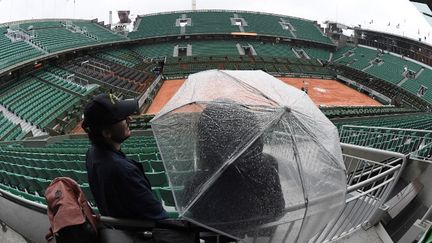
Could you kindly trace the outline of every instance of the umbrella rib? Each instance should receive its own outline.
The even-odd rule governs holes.
[[[299,232],[297,235],[295,242],[297,242],[304,225],[306,215],[307,215],[309,203],[308,195],[304,184],[305,182],[304,178],[303,177],[303,169],[299,162],[300,162],[299,152],[296,143],[297,145],[296,141],[295,136],[291,135],[294,133],[291,131],[290,131],[292,142],[293,140],[293,147],[295,159],[299,173],[299,178],[301,183],[300,183],[302,188],[305,202],[304,201],[305,210],[302,222],[300,228]],[[288,130],[291,130],[289,126],[287,126]]]
[[[327,155],[332,158],[332,161],[334,165],[340,168],[340,165],[334,161],[338,161],[338,159],[319,142],[317,136],[316,138],[315,133],[312,133],[309,129],[308,127],[304,126],[305,125],[301,122],[298,122],[298,124],[304,131],[308,133],[313,141],[322,149],[327,152]],[[346,168],[342,168],[340,169],[344,169],[345,172],[346,170]],[[298,119],[294,114],[294,116],[298,121]],[[294,111],[293,113],[295,113]]]
[[[240,79],[237,78],[223,71],[220,72],[227,76],[231,78],[237,82],[242,86],[249,89],[252,92],[256,94],[258,94],[262,96],[266,99],[277,105],[279,104],[279,103],[268,96],[259,90],[252,86],[246,83]]]

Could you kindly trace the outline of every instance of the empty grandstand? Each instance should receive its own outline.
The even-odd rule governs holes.
[[[398,36],[354,28],[356,34],[343,43],[326,35],[324,30],[316,21],[269,13],[223,10],[171,11],[137,16],[134,30],[124,35],[95,20],[58,19],[28,20],[1,24],[0,32],[0,207],[22,210],[20,216],[34,217],[32,230],[9,214],[0,211],[0,222],[32,242],[42,242],[47,224],[44,191],[53,178],[63,176],[71,177],[77,181],[86,194],[94,210],[98,211],[89,188],[84,155],[90,143],[81,128],[83,107],[92,96],[106,91],[122,98],[133,98],[139,101],[141,114],[135,117],[129,127],[134,131],[121,150],[142,164],[156,196],[173,219],[179,217],[172,191],[182,189],[171,187],[150,124],[155,112],[149,112],[149,107],[161,97],[167,101],[175,92],[164,96],[163,87],[171,82],[186,79],[189,74],[211,69],[238,70],[262,70],[282,80],[289,78],[297,79],[298,87],[312,97],[323,113],[338,127],[347,172],[348,188],[346,206],[337,219],[326,226],[314,239],[317,243],[343,239],[349,242],[344,236],[370,228],[375,229],[382,226],[394,242],[409,236],[411,226],[418,230],[415,220],[423,217],[430,205],[431,191],[407,191],[413,181],[425,184],[430,174],[429,164],[432,160],[432,114],[432,71],[430,57],[424,58],[424,52],[432,47]],[[325,88],[329,79],[364,97],[371,104],[361,105],[349,103],[350,93],[343,93],[348,101],[341,105],[328,105],[324,102],[333,99],[342,89]],[[426,47],[418,52],[408,52],[405,45]],[[392,38],[403,43],[400,47],[385,45]],[[407,227],[397,227],[396,222],[406,221]],[[190,176],[186,167],[178,176]],[[379,41],[370,41],[371,36],[380,37]],[[117,219],[102,218],[111,223]],[[430,219],[428,214],[422,222]]]

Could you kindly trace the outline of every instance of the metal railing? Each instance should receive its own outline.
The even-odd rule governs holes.
[[[81,61],[81,66],[89,67],[91,69],[95,71],[101,72],[104,73],[111,73],[111,69],[110,66],[104,64],[93,60],[87,60],[82,62]]]
[[[432,163],[432,142],[424,145],[422,144],[417,151],[415,151],[410,155],[410,159],[421,161],[429,163]]]
[[[331,222],[318,234],[313,237],[309,242],[328,242],[337,240],[353,232],[362,226],[367,228],[372,226],[375,222],[369,220],[376,218],[379,209],[387,199],[390,193],[393,189],[406,163],[406,156],[402,154],[386,151],[346,144],[342,144],[343,152],[343,156],[347,171],[347,192],[346,203],[344,208],[336,218]]]
[[[345,143],[374,148],[406,154],[417,154],[417,151],[429,146],[432,142],[432,131],[428,130],[405,129],[397,128],[376,127],[362,126],[344,125],[340,132],[340,139],[341,143]],[[427,156],[426,152],[422,152],[419,156],[421,155],[426,158]]]
[[[316,215],[310,214],[304,219],[302,213],[294,214],[298,217],[283,218],[277,222],[267,224],[259,227],[254,236],[250,236],[253,242],[302,242],[306,240],[310,243],[332,242],[338,240],[354,232],[361,227],[366,228],[372,227],[377,221],[381,214],[380,207],[385,203],[399,178],[402,171],[405,165],[407,156],[399,153],[363,147],[347,144],[341,144],[343,151],[343,158],[346,166],[347,186],[347,191],[345,204],[337,216],[318,232],[308,240],[310,236],[302,234],[302,222],[306,222],[311,223],[312,218],[319,221],[319,214],[326,213],[319,209],[315,211]],[[305,208],[306,204],[302,203],[285,208],[285,211],[292,213],[295,211],[301,212]],[[271,227],[275,233],[272,237],[259,236],[258,230]],[[314,205],[333,197],[333,195],[327,195],[308,202],[309,207],[313,207]]]
[[[406,163],[406,155],[398,153],[357,146],[348,144],[341,144],[343,152],[343,158],[346,166],[347,176],[347,186],[346,203],[340,213],[319,232],[308,241],[311,242],[330,242],[343,238],[363,226],[368,227],[374,224],[379,209],[387,199],[390,193],[393,189]],[[36,218],[36,213],[42,214],[46,214],[46,206],[25,199],[0,189],[0,200],[2,196],[29,209],[17,217]],[[9,218],[5,216],[1,219],[13,228],[19,233],[32,240],[43,239],[45,232],[41,230],[37,231],[30,228],[15,216]],[[268,242],[289,242],[292,235],[298,235],[301,223],[304,219],[301,213],[297,219],[279,226],[275,226],[276,230],[283,230],[283,238],[279,239],[268,239]],[[119,219],[107,218],[102,218],[102,222],[107,222],[114,223],[118,225],[141,226],[144,222],[127,222]],[[30,222],[38,224],[43,224],[43,228],[49,228],[47,217],[43,216],[44,221]],[[303,210],[305,206],[300,204],[298,208],[291,208],[288,210]],[[260,237],[259,242],[265,242],[266,238]],[[326,195],[322,200],[332,196]],[[310,201],[311,205],[315,202]],[[0,214],[4,213],[4,209]]]

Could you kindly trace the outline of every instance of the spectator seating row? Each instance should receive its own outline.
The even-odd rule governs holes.
[[[61,87],[70,91],[71,92],[81,95],[85,96],[88,92],[88,90],[84,87],[80,85],[70,81],[68,81],[64,78],[63,77],[66,71],[63,72],[63,70],[58,68],[51,68],[46,71],[42,71],[35,74],[34,76],[35,76],[40,79],[48,82]]]
[[[432,87],[431,83],[432,79],[432,70],[426,68],[414,79],[409,79],[405,82],[403,83],[401,87],[407,90],[413,94],[417,95],[419,91],[422,86],[427,88],[427,90],[423,97],[426,101],[432,102]]]
[[[223,12],[220,11],[216,12],[191,12],[186,14],[187,18],[191,18],[192,24],[191,26],[186,26],[185,34],[199,34],[220,33],[224,33],[239,32],[239,26],[231,25],[230,18],[234,17],[233,13],[227,12]]]
[[[156,44],[150,44],[139,46],[131,47],[131,50],[135,52],[144,57],[152,58],[156,58],[164,56],[168,57],[173,55],[173,46],[175,46],[171,43],[158,43]]]
[[[427,107],[431,105],[423,99],[414,95],[410,94],[408,90],[390,83],[384,80],[376,78],[373,76],[361,71],[352,68],[347,66],[343,65],[334,64],[331,68],[337,70],[338,74],[347,78],[355,81],[380,93],[396,101],[403,102],[400,104],[408,105],[417,109],[423,110],[427,110]]]
[[[363,118],[364,119],[348,120],[342,120],[334,121],[335,125],[340,129],[344,125],[370,126],[379,127],[400,128],[411,129],[428,130],[432,130],[432,113],[414,113],[416,114],[402,115],[382,116]]]
[[[386,61],[385,61],[380,65],[374,65],[367,69],[366,72],[374,76],[390,82],[397,85],[401,80],[405,78],[403,75],[404,70],[402,66],[398,66],[397,64]]]
[[[131,123],[129,125],[130,129],[133,130],[142,130],[151,129],[150,120],[153,119],[154,116],[145,114],[146,115],[133,116],[132,119]]]
[[[127,36],[132,39],[145,38],[150,38],[164,36],[192,35],[199,34],[229,34],[235,32],[240,32],[253,33],[258,35],[277,36],[285,38],[299,39],[323,43],[333,45],[333,43],[328,37],[324,35],[315,22],[308,20],[295,18],[287,16],[262,13],[258,13],[238,11],[204,11],[190,11],[154,14],[150,15],[139,16],[137,30]],[[184,26],[180,25],[180,21],[184,23]]]
[[[63,81],[58,83],[58,85],[62,85],[62,87],[67,88],[71,86],[73,90],[74,90],[82,95],[87,95],[91,93],[97,89],[97,86],[93,85],[89,85],[89,81],[84,79],[76,78],[75,74],[56,66],[51,66],[46,69],[45,68],[45,72],[55,75],[66,81],[68,83],[64,83]]]
[[[308,47],[302,47],[303,50],[307,53],[310,58],[316,58],[324,61],[328,61],[330,58],[330,53],[332,52],[323,49]]]
[[[53,178],[61,176],[65,176],[70,177],[77,181],[83,189],[90,201],[94,205],[94,200],[89,189],[85,164],[85,156],[89,143],[87,139],[67,139],[63,141],[51,144],[45,147],[24,147],[20,145],[12,145],[0,147],[0,188],[7,190],[17,195],[39,203],[46,203],[39,198],[43,195],[44,190]],[[134,159],[142,164],[146,174],[152,184],[156,196],[164,205],[172,217],[177,217],[174,207],[174,202],[171,190],[169,186],[163,163],[161,161],[158,150],[155,146],[155,141],[153,136],[133,136],[122,145],[122,149],[129,157]]]
[[[295,32],[296,38],[306,40],[311,40],[317,42],[325,43],[329,44],[333,44],[329,37],[325,36],[316,24],[309,20],[300,19],[296,18],[288,18],[288,22],[297,30]]]
[[[134,68],[135,67],[143,62],[142,57],[138,54],[126,48],[119,48],[115,49],[109,50],[103,52],[99,52],[95,54],[96,57],[104,59],[130,68]]]
[[[332,61],[338,61],[340,59],[345,57],[346,56],[351,54],[351,52],[349,52],[355,48],[356,47],[349,46],[345,46],[338,49],[334,52],[333,51]]]
[[[0,140],[4,141],[17,140],[24,138],[27,133],[20,128],[22,127],[18,124],[14,124],[1,113],[0,114]]]
[[[239,53],[239,51],[236,46],[238,42],[234,41],[218,40],[214,40],[216,41],[200,41],[188,43],[183,43],[178,45],[180,46],[181,45],[186,46],[186,44],[190,44],[192,49],[192,56],[203,56],[216,55],[214,56],[221,55],[234,54]]]
[[[79,47],[107,42],[129,40],[125,36],[117,34],[97,23],[89,21],[77,20],[71,20],[74,25],[81,31],[71,31],[66,28],[66,22],[63,20],[44,20],[42,21],[27,21],[16,26],[15,29],[31,37],[29,40],[18,40],[13,42],[6,35],[10,26],[6,25],[0,28],[0,53],[3,53],[0,57],[0,70],[18,63],[24,62],[34,58],[43,56],[48,52],[56,52]]]
[[[148,88],[155,78],[155,75],[151,73],[124,66],[107,60],[102,58],[89,57],[85,59],[104,66],[104,71],[86,65],[72,64],[65,67],[73,72],[88,76],[93,78],[107,85],[111,88],[116,87],[120,88],[124,90],[128,90],[136,93],[140,93],[144,92]]]
[[[297,34],[293,27],[292,31],[283,28],[281,24],[282,21],[289,22],[290,18],[286,17],[271,15],[267,14],[245,13],[241,13],[240,16],[246,20],[247,24],[244,28],[246,32],[256,32],[261,34],[259,35],[278,36],[288,38],[296,38],[293,33]]]
[[[345,106],[347,107],[340,106],[335,107],[320,107],[321,111],[329,118],[356,117],[367,116],[371,116],[391,114],[413,113],[418,111],[413,109],[405,108],[400,108],[392,106]]]
[[[378,51],[376,50],[363,47],[358,47],[349,51],[350,55],[346,55],[342,58],[338,59],[337,62],[341,64],[347,65],[358,70],[361,70],[371,65],[371,61],[375,58],[378,57]]]
[[[128,81],[117,76],[115,76],[113,72],[101,72],[91,68],[87,66],[80,66],[77,64],[70,64],[63,67],[71,72],[76,73],[83,77],[90,80],[93,79],[98,81],[102,84],[106,86],[108,90],[116,89],[121,90],[119,91],[123,93],[128,91],[133,92],[137,94],[141,89],[142,85]]]
[[[292,50],[292,46],[291,46],[287,44],[275,43],[255,42],[250,42],[250,43],[256,51],[257,55],[262,56],[292,58],[296,58],[295,54]]]
[[[201,56],[199,57],[186,57],[168,58],[164,67],[164,75],[169,76],[184,75],[209,69],[245,70],[256,70],[260,69],[268,72],[287,73],[293,73],[315,75],[331,75],[330,71],[322,66],[318,61],[311,59],[293,59],[266,57],[244,56]]]
[[[96,36],[98,41],[102,42],[106,42],[117,41],[127,40],[127,37],[124,36],[113,32],[109,29],[95,22],[81,21],[73,21],[73,24],[78,26],[86,30],[90,33]]]
[[[180,34],[180,28],[176,27],[175,23],[180,16],[180,14],[155,14],[143,17],[138,16],[137,19],[139,21],[139,25],[137,27],[137,31],[130,32],[128,35],[129,38],[132,39],[167,36],[178,35]]]
[[[216,40],[198,41],[180,41],[167,43],[150,44],[131,48],[136,52],[145,57],[153,58],[162,56],[173,57],[175,53],[175,46],[186,48],[190,45],[190,55],[195,56],[217,56],[243,54],[239,48],[246,48],[251,47],[256,52],[252,55],[271,57],[293,58],[297,58],[297,57],[293,50],[293,46],[286,43],[274,43],[255,41]],[[311,47],[297,47],[307,53],[310,58],[316,58],[327,61],[330,56],[330,51]]]
[[[17,84],[10,84],[13,86],[0,94],[0,104],[2,105],[18,116],[22,119],[40,128],[44,128],[59,116],[79,103],[80,99],[76,96],[50,85],[48,85],[34,78],[24,78],[23,82],[17,82]]]
[[[416,95],[417,95],[421,86],[423,86],[430,90],[430,80],[432,80],[432,70],[417,63],[402,57],[396,56],[390,53],[359,46],[354,48],[347,46],[336,51],[332,59],[337,63],[349,66],[360,71],[363,71],[375,77],[391,83],[395,85],[399,85],[406,90]],[[407,69],[417,73],[416,78],[406,78],[405,73]],[[423,97],[427,101],[432,102],[432,95],[430,92],[426,92]],[[379,63],[373,62],[377,57],[380,61]]]
[[[66,29],[61,21],[47,21],[45,22],[31,22],[20,25],[20,28],[29,33],[32,32],[35,34],[33,41],[41,44],[41,46],[45,47],[48,52],[55,52],[64,50],[99,43],[95,40],[78,32],[74,33],[71,31]]]
[[[18,63],[22,62],[44,55],[44,52],[32,46],[24,41],[17,41],[13,42],[8,38],[4,35],[7,31],[7,27],[0,27],[0,70]]]
[[[110,67],[110,70],[120,77],[132,81],[136,83],[146,85],[150,79],[151,81],[155,78],[152,74],[142,71],[141,71],[111,62],[103,59],[94,58],[90,60],[92,60]]]

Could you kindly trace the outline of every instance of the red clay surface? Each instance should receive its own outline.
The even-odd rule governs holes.
[[[381,106],[382,104],[366,95],[355,90],[334,80],[313,79],[305,78],[279,78],[284,82],[297,88],[301,89],[303,85],[307,87],[309,95],[316,105],[337,106]],[[156,114],[169,100],[177,91],[184,82],[186,80],[183,79],[179,80],[168,80],[164,82],[162,86],[151,105],[145,114]]]
[[[300,89],[302,88],[304,82],[308,89],[308,94],[314,102],[314,103],[318,105],[337,106],[382,106],[382,104],[366,95],[355,90],[337,81],[333,80],[314,79],[296,78],[279,78],[284,82]]]
[[[158,113],[161,109],[174,95],[178,90],[183,83],[184,83],[185,79],[182,79],[178,80],[165,80],[163,84],[152,103],[146,112],[146,114],[154,114]]]
[[[81,127],[81,123],[83,122],[79,122],[75,128],[69,133],[74,134],[80,134],[85,133],[84,129]]]
[[[381,106],[382,104],[366,95],[355,90],[334,80],[313,79],[305,78],[279,78],[284,82],[300,89],[304,86],[308,88],[308,94],[316,105],[339,106]],[[163,84],[149,108],[145,113],[148,114],[157,114],[161,109],[171,98],[178,90],[185,80],[184,78],[179,80],[166,80]],[[70,133],[85,133],[81,127],[81,124],[78,124],[76,128]]]

